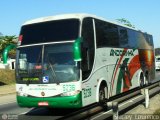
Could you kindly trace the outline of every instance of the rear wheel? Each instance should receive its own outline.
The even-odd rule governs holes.
[[[150,75],[147,71],[145,74],[145,79],[146,77],[145,81],[145,85],[149,85],[150,83]]]
[[[140,81],[139,81],[140,83],[140,87],[143,87],[145,84],[145,78],[142,72],[140,76]]]

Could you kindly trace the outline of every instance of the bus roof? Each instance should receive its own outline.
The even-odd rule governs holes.
[[[51,16],[43,17],[27,21],[22,25],[25,25],[37,23],[51,21],[55,20],[70,19],[74,18],[78,19],[82,19],[86,17],[91,17],[99,19],[110,23],[115,24],[119,26],[125,27],[139,32],[143,32],[143,31],[130,27],[119,23],[115,21],[111,21],[107,19],[107,20],[101,17],[99,17],[95,15],[84,13],[77,13],[73,14],[66,14]]]
[[[66,14],[51,16],[43,17],[31,20],[24,23],[23,25],[31,24],[43,22],[51,21],[55,20],[68,19],[77,18],[78,19],[82,19],[82,18],[90,16],[89,14],[85,14],[81,13],[83,14]]]

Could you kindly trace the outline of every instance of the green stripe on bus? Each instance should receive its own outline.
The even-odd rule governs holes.
[[[40,102],[47,102],[49,105],[45,107],[61,108],[78,108],[82,107],[82,96],[80,92],[79,94],[78,94],[74,96],[70,96],[56,97],[49,97],[45,98],[39,97],[29,97],[21,96],[17,96],[17,101],[19,105],[19,106],[24,107],[39,107],[38,104]]]
[[[121,92],[122,82],[123,77],[122,70],[123,69],[120,69],[117,83],[116,94],[119,94]]]
[[[112,84],[113,79],[113,78],[117,64],[119,60],[119,57],[116,61],[116,63],[115,63],[112,75],[111,82]],[[110,96],[112,93],[112,85],[110,87]]]

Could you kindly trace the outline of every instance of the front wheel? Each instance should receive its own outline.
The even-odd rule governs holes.
[[[99,103],[102,104],[105,102],[105,86],[100,86],[99,93]]]

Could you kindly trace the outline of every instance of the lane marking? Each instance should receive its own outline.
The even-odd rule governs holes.
[[[23,115],[24,115],[30,111],[25,111],[27,112],[23,112],[19,114],[18,115],[18,116]]]
[[[10,102],[0,104],[0,106],[6,105],[7,104],[16,103],[16,101],[8,101]]]

